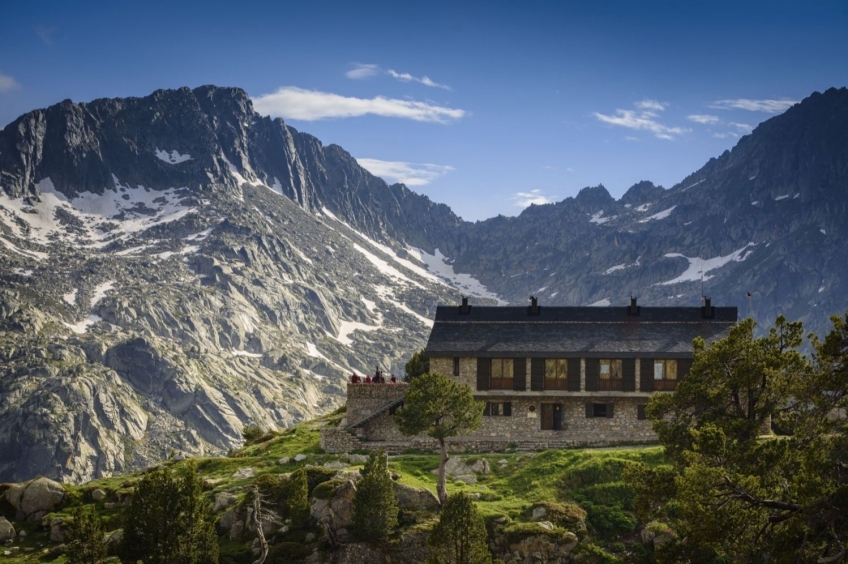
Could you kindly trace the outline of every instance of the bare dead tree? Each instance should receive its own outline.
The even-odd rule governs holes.
[[[256,528],[260,545],[261,552],[258,559],[253,562],[253,564],[264,564],[269,552],[269,548],[264,529],[265,525],[278,525],[282,522],[279,516],[273,509],[270,509],[265,497],[260,491],[258,487],[254,485],[253,490],[253,518]]]

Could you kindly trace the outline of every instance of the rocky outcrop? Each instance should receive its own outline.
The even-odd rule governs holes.
[[[356,485],[350,480],[340,486],[328,500],[313,498],[310,508],[310,517],[318,523],[325,523],[336,530],[349,528],[353,523],[353,501],[356,494]]]
[[[0,543],[4,543],[8,540],[13,540],[16,536],[16,532],[12,524],[4,517],[0,516]]]
[[[417,488],[409,486],[393,481],[393,487],[397,500],[399,509],[409,511],[427,511],[436,512],[441,508],[438,499],[433,492],[425,488]]]
[[[6,500],[16,511],[16,519],[21,520],[37,521],[60,505],[66,494],[65,490],[62,485],[44,477],[40,477],[28,483],[15,485],[8,489],[4,493]]]

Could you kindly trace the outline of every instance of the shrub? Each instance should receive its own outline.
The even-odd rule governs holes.
[[[331,479],[335,476],[337,470],[334,470],[327,468],[315,466],[307,466],[305,469],[308,487],[308,494],[311,494],[318,485]]]
[[[332,479],[316,486],[312,492],[312,497],[324,500],[330,499],[339,487],[347,481],[336,479]]]
[[[307,525],[309,514],[309,505],[307,471],[302,467],[293,473],[287,487],[287,492],[286,501],[293,526],[299,528]]]
[[[397,525],[398,521],[398,508],[391,477],[388,467],[388,458],[385,452],[381,451],[370,452],[369,458],[361,472],[363,477],[357,486],[357,490],[353,502],[353,530],[357,537],[366,540],[374,541],[386,539]]]
[[[463,493],[451,495],[443,506],[438,523],[434,527],[427,541],[428,546],[431,551],[431,562],[435,564],[489,564],[493,561],[488,549],[485,523],[478,513],[475,505],[471,498]]]
[[[104,534],[101,521],[95,510],[90,506],[77,506],[73,513],[73,519],[68,526],[68,530],[66,555],[68,564],[99,564],[107,557],[107,546],[104,540]]]

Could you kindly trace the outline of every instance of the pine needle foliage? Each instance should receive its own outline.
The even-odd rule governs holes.
[[[195,464],[188,464],[176,474],[162,467],[149,473],[139,482],[125,516],[124,536],[121,548],[121,561],[148,564],[209,564],[218,562],[218,543],[209,503],[203,496],[201,484]]]
[[[413,354],[405,365],[405,381],[410,382],[419,376],[420,376],[429,372],[430,368],[429,358],[425,354],[423,349]]]
[[[100,517],[91,506],[79,506],[74,509],[73,518],[68,527],[66,556],[68,564],[99,564],[107,557],[107,548],[104,538],[104,533]]]
[[[297,528],[301,528],[307,525],[309,514],[309,491],[307,475],[303,466],[292,474],[288,489],[287,505],[289,510],[289,515],[292,520],[292,525]]]
[[[485,524],[478,512],[472,499],[465,493],[450,496],[444,505],[438,522],[434,527],[427,542],[431,552],[430,564],[491,564],[492,558],[487,545],[487,536]]]
[[[384,451],[372,451],[361,472],[362,478],[358,485],[353,504],[353,526],[354,532],[359,539],[370,541],[379,541],[387,539],[398,523],[398,504],[388,466],[388,457]]]

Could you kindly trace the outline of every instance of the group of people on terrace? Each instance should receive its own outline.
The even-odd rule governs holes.
[[[351,377],[351,383],[358,384],[356,383],[375,384],[385,384],[386,380],[381,369],[377,366],[373,377],[368,375],[361,377],[354,372]],[[390,374],[390,379],[387,381],[392,384],[396,383],[397,379],[394,374]]]

